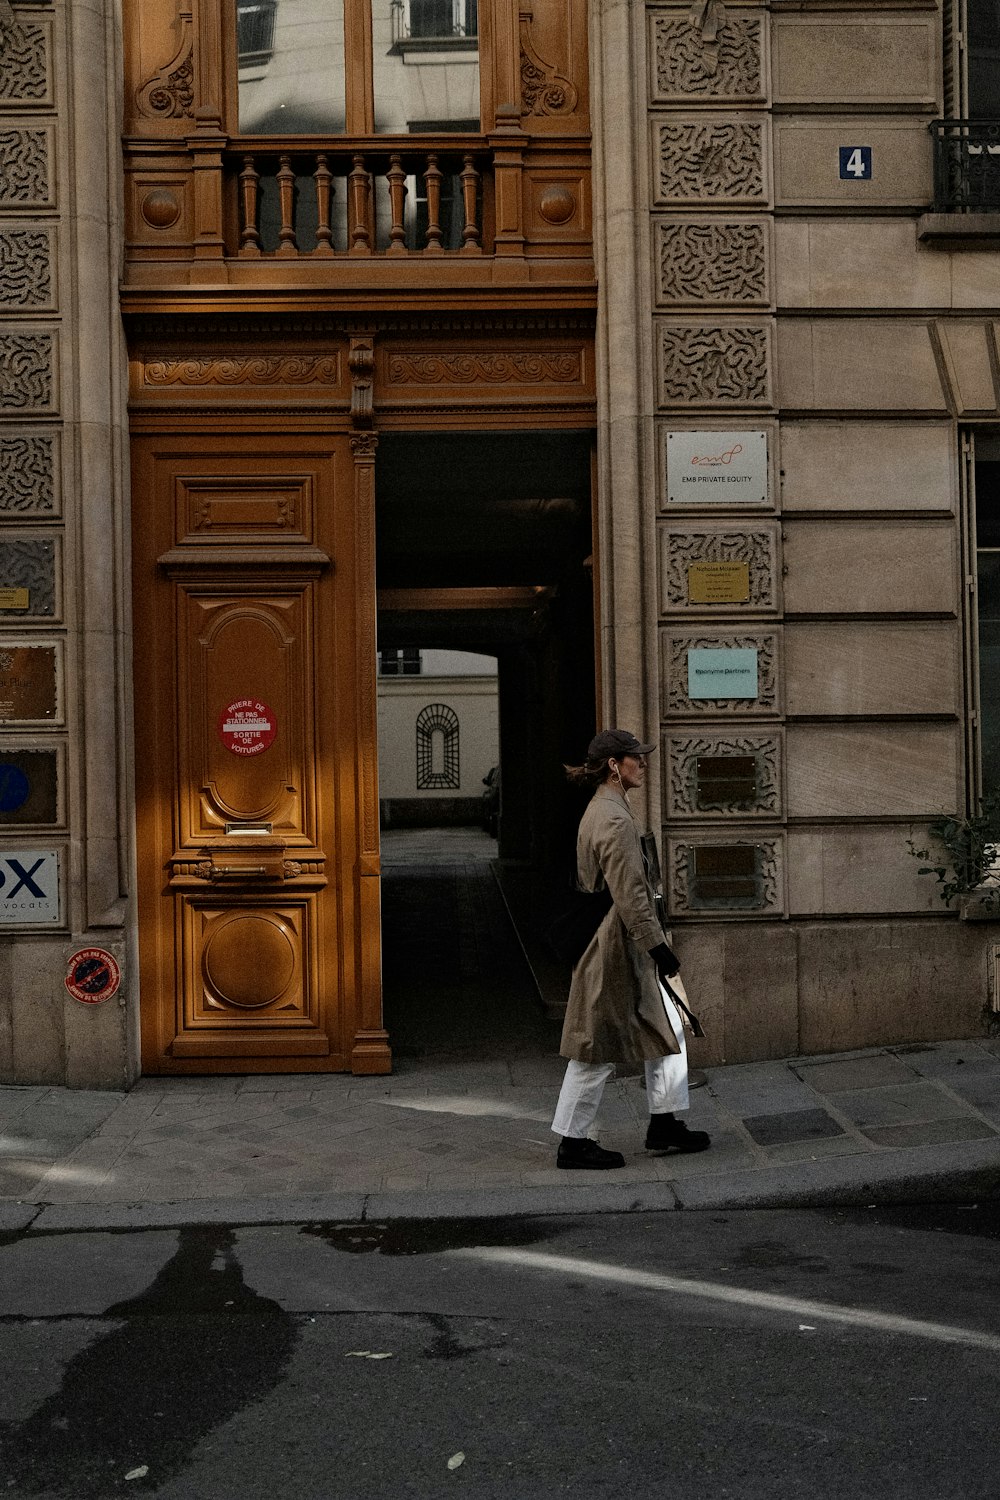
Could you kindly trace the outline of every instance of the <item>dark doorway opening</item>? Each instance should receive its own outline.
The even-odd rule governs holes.
[[[385,861],[383,872],[383,951],[385,1019],[397,1055],[454,1050],[500,1053],[553,1045],[570,977],[544,944],[545,915],[570,879],[579,802],[567,786],[561,765],[578,760],[594,730],[596,714],[591,432],[465,432],[381,435],[376,491],[379,652],[424,649],[480,653],[497,659],[500,786],[495,858],[448,858],[444,840],[430,863],[398,857]]]

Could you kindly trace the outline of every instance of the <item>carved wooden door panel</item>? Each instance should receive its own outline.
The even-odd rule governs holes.
[[[358,578],[357,480],[348,438],[198,437],[138,439],[136,444],[135,607],[138,844],[144,1069],[152,1071],[386,1070],[390,1054],[374,1059],[370,1024],[366,1062],[352,1057],[378,960],[378,903],[362,888],[364,800],[363,769],[376,755],[358,693],[375,691],[358,670],[365,657],[358,635],[375,582]],[[377,848],[369,852],[367,871],[377,873]]]

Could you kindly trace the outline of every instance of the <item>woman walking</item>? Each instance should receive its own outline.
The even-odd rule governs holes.
[[[680,968],[655,913],[654,894],[627,793],[643,785],[647,757],[656,746],[642,744],[628,731],[611,729],[600,732],[591,742],[584,765],[566,768],[570,781],[594,791],[581,821],[577,841],[578,884],[586,892],[607,888],[613,904],[574,969],[560,1051],[569,1061],[551,1128],[561,1138],[556,1165],[568,1169],[607,1169],[625,1166],[622,1153],[606,1150],[589,1137],[606,1083],[618,1064],[631,1069],[644,1064],[650,1119],[645,1142],[646,1150],[693,1152],[707,1149],[711,1140],[705,1132],[691,1131],[675,1114],[688,1108],[687,1058],[682,1018],[661,981],[675,976]]]

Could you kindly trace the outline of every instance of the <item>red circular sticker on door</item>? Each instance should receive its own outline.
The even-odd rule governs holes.
[[[266,751],[275,739],[277,728],[275,716],[269,706],[260,700],[245,698],[231,702],[221,713],[218,723],[218,733],[224,745],[231,753],[242,756],[252,756]]]
[[[97,1004],[117,994],[121,980],[120,968],[112,954],[99,948],[89,948],[75,952],[69,960],[65,984],[70,996],[84,1003]]]

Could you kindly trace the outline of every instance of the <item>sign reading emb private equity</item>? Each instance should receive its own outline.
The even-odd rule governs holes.
[[[667,503],[743,503],[756,505],[768,503],[767,433],[763,431],[737,432],[708,431],[669,431],[667,435]]]
[[[758,695],[758,654],[756,648],[691,648],[687,654],[688,694],[689,699],[756,699]]]

